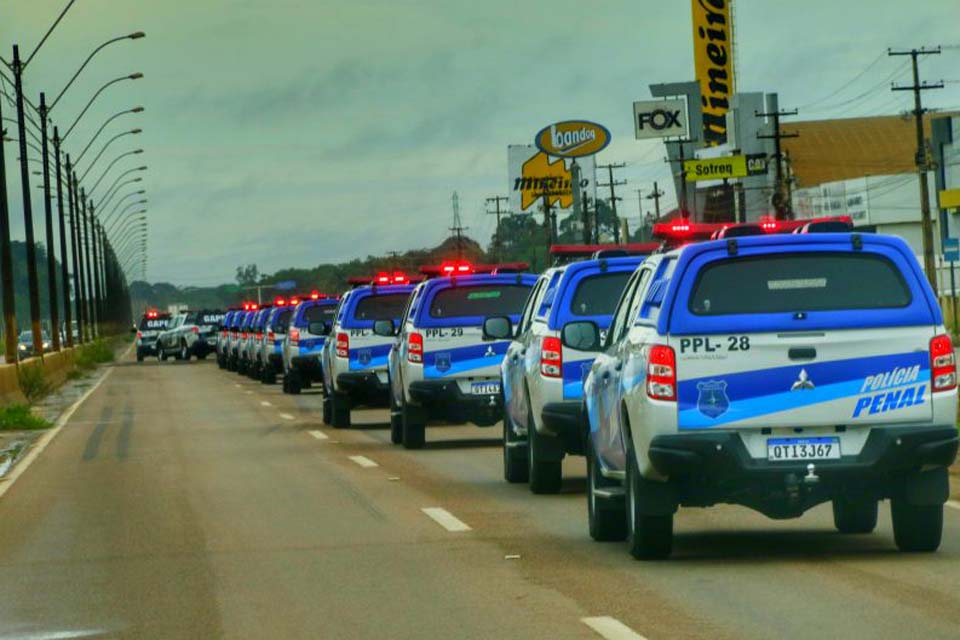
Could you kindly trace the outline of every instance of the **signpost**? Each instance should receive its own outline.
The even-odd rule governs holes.
[[[694,182],[741,178],[749,176],[767,174],[767,163],[765,154],[752,154],[750,155],[738,155],[714,158],[703,158],[684,161],[684,170],[687,182]]]
[[[950,274],[952,307],[952,316],[953,330],[956,331],[958,326],[958,320],[957,315],[958,311],[958,307],[956,291],[955,268],[956,263],[960,258],[960,238],[943,238],[943,258],[950,263]]]

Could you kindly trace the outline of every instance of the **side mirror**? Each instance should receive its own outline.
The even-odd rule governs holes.
[[[509,317],[505,316],[493,316],[485,319],[482,328],[483,340],[501,340],[513,338],[513,330],[512,323]]]
[[[310,322],[308,325],[308,333],[315,335],[324,336],[328,335],[330,331],[330,327],[326,322],[322,321],[317,321],[315,322]]]
[[[375,320],[373,328],[374,334],[383,337],[392,337],[396,335],[395,327],[393,320],[383,319]]]
[[[584,351],[598,351],[601,347],[601,339],[599,327],[594,321],[575,321],[564,325],[561,332],[561,341],[563,345],[575,350]]]

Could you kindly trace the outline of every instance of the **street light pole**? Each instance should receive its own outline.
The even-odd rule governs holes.
[[[83,232],[81,246],[84,258],[85,266],[84,270],[85,276],[85,310],[89,332],[91,339],[97,337],[97,330],[96,321],[92,305],[92,280],[93,276],[91,259],[90,254],[90,241],[89,220],[87,212],[87,199],[85,188],[81,187],[80,192],[81,214],[81,228]]]
[[[30,314],[33,344],[41,346],[40,352],[42,357],[43,351],[42,346],[43,342],[40,318],[39,289],[36,260],[32,205],[27,157],[26,133],[22,77],[23,73],[23,64],[20,57],[19,46],[13,45],[13,68],[16,98],[21,172],[21,179],[24,216]]]
[[[67,251],[66,226],[64,213],[61,164],[61,153],[58,127],[54,126],[53,143],[54,147],[59,227],[61,265],[61,284],[63,288],[63,304],[66,346],[71,349],[74,345],[72,327],[72,312],[70,302],[70,287]]]
[[[57,293],[56,272],[56,254],[54,242],[51,194],[50,185],[49,148],[48,144],[47,125],[48,109],[46,103],[45,92],[40,92],[39,112],[41,129],[42,163],[43,180],[45,233],[47,256],[47,277],[49,304],[51,341],[53,352],[61,349],[59,327],[59,297]]]

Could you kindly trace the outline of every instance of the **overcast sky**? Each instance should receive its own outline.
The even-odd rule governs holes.
[[[530,142],[539,128],[559,119],[584,118],[606,124],[615,138],[600,162],[627,162],[626,215],[638,217],[636,191],[670,179],[660,144],[633,141],[631,101],[649,97],[648,84],[693,79],[690,3],[640,0],[453,2],[449,0],[78,0],[27,71],[27,94],[57,93],[89,51],[108,38],[141,29],[146,39],[113,45],[94,60],[52,115],[58,123],[70,123],[99,85],[115,77],[141,70],[146,78],[108,88],[68,142],[67,150],[76,154],[110,114],[142,103],[147,112],[115,121],[104,135],[141,125],[145,134],[118,140],[90,175],[100,174],[111,154],[143,146],[149,204],[149,280],[204,286],[233,280],[236,265],[255,261],[263,272],[433,245],[448,235],[452,193],[458,190],[467,234],[486,242],[494,230],[493,216],[484,215],[484,198],[507,193],[506,145]],[[929,106],[960,108],[960,3],[955,0],[808,0],[802,3],[735,0],[738,89],[780,93],[782,107],[801,106],[803,119],[895,113],[908,107],[909,95],[889,92],[889,80],[907,80],[904,58],[880,58],[888,46],[955,45],[922,64],[923,78],[948,81],[947,89],[924,94]],[[13,42],[31,51],[68,0],[6,0],[0,7],[0,53],[8,61]],[[23,236],[19,175],[11,165],[17,153],[7,144],[8,182],[15,237]],[[35,198],[38,237],[43,233],[40,197]],[[667,206],[675,202],[672,186],[667,188]]]

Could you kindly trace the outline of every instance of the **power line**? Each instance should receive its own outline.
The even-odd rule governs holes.
[[[850,80],[843,84],[838,89],[823,97],[814,101],[798,107],[798,109],[805,110],[809,109],[814,106],[822,103],[836,96],[852,86],[856,82],[870,71],[882,60],[886,58],[885,52],[882,52],[865,68]]]

